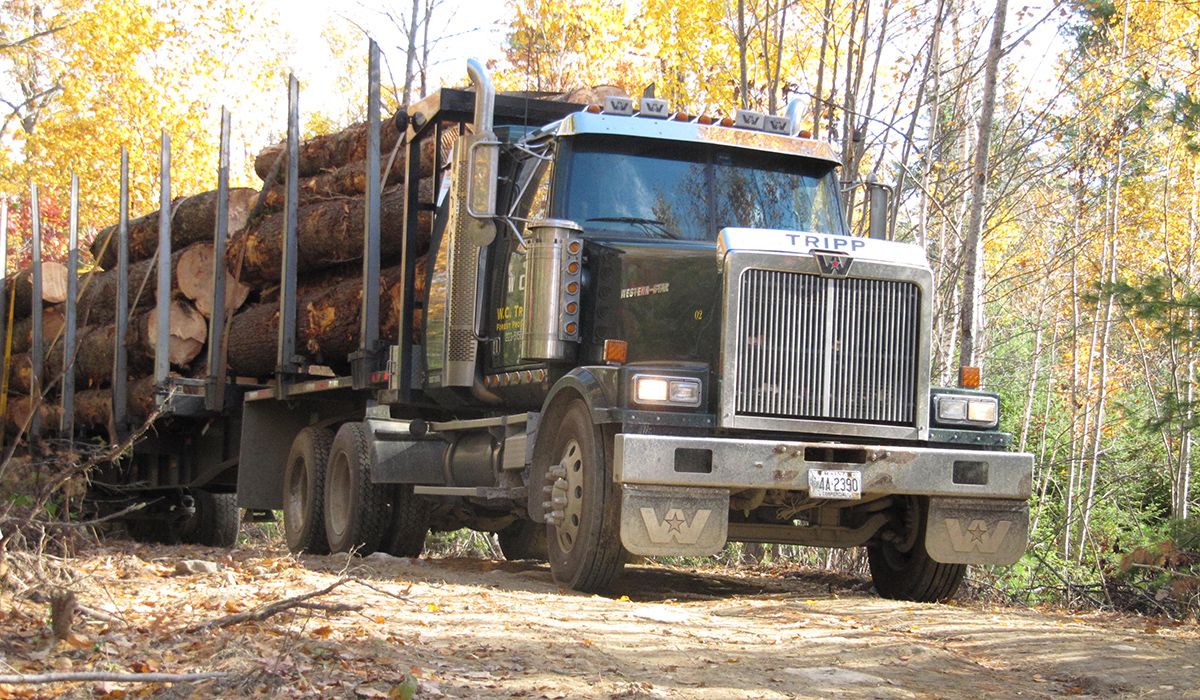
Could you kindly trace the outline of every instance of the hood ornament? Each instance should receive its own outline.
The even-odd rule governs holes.
[[[853,261],[852,257],[845,253],[835,251],[812,249],[809,253],[816,259],[822,276],[842,278],[847,277]]]

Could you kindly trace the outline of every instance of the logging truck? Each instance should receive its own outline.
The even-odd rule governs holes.
[[[259,276],[275,286],[226,324],[212,323],[206,379],[179,378],[158,367],[156,428],[137,439],[131,457],[109,466],[96,480],[137,533],[231,545],[241,509],[266,517],[279,510],[292,551],[421,554],[428,532],[467,528],[496,533],[506,557],[547,559],[555,581],[579,591],[602,591],[612,584],[630,556],[707,556],[733,541],[866,549],[874,585],[882,596],[927,601],[953,596],[968,564],[1012,564],[1026,548],[1033,458],[1009,451],[1010,436],[999,430],[1000,402],[967,367],[957,388],[931,387],[932,274],[923,250],[885,236],[887,192],[870,184],[870,236],[850,235],[833,147],[798,131],[798,104],[779,116],[741,110],[722,120],[674,112],[664,100],[609,95],[595,105],[530,94],[497,94],[483,65],[469,61],[470,89],[443,89],[379,124],[376,80],[367,131],[365,196],[352,217],[359,274],[335,284],[312,274],[345,231],[299,220],[305,162],[292,105],[288,140],[271,152],[263,194],[282,202],[274,238],[215,238],[217,260],[229,260],[230,284]],[[212,284],[225,295],[224,268]]]

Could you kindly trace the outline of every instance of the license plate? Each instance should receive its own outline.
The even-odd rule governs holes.
[[[809,495],[813,498],[844,499],[861,499],[861,472],[846,470],[827,470],[813,469],[808,471]]]

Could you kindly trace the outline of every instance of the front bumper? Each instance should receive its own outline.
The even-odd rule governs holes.
[[[748,439],[621,434],[615,437],[614,478],[620,484],[683,486],[734,489],[774,489],[807,491],[809,469],[844,469],[861,471],[863,497],[893,494],[1019,500],[1027,500],[1031,492],[1033,459],[1031,454],[969,450]]]

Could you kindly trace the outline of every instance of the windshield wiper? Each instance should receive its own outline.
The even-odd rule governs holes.
[[[592,217],[585,220],[585,223],[590,222],[599,222],[626,223],[640,226],[649,233],[656,232],[667,238],[678,239],[678,235],[669,230],[664,222],[659,220],[639,217]]]

